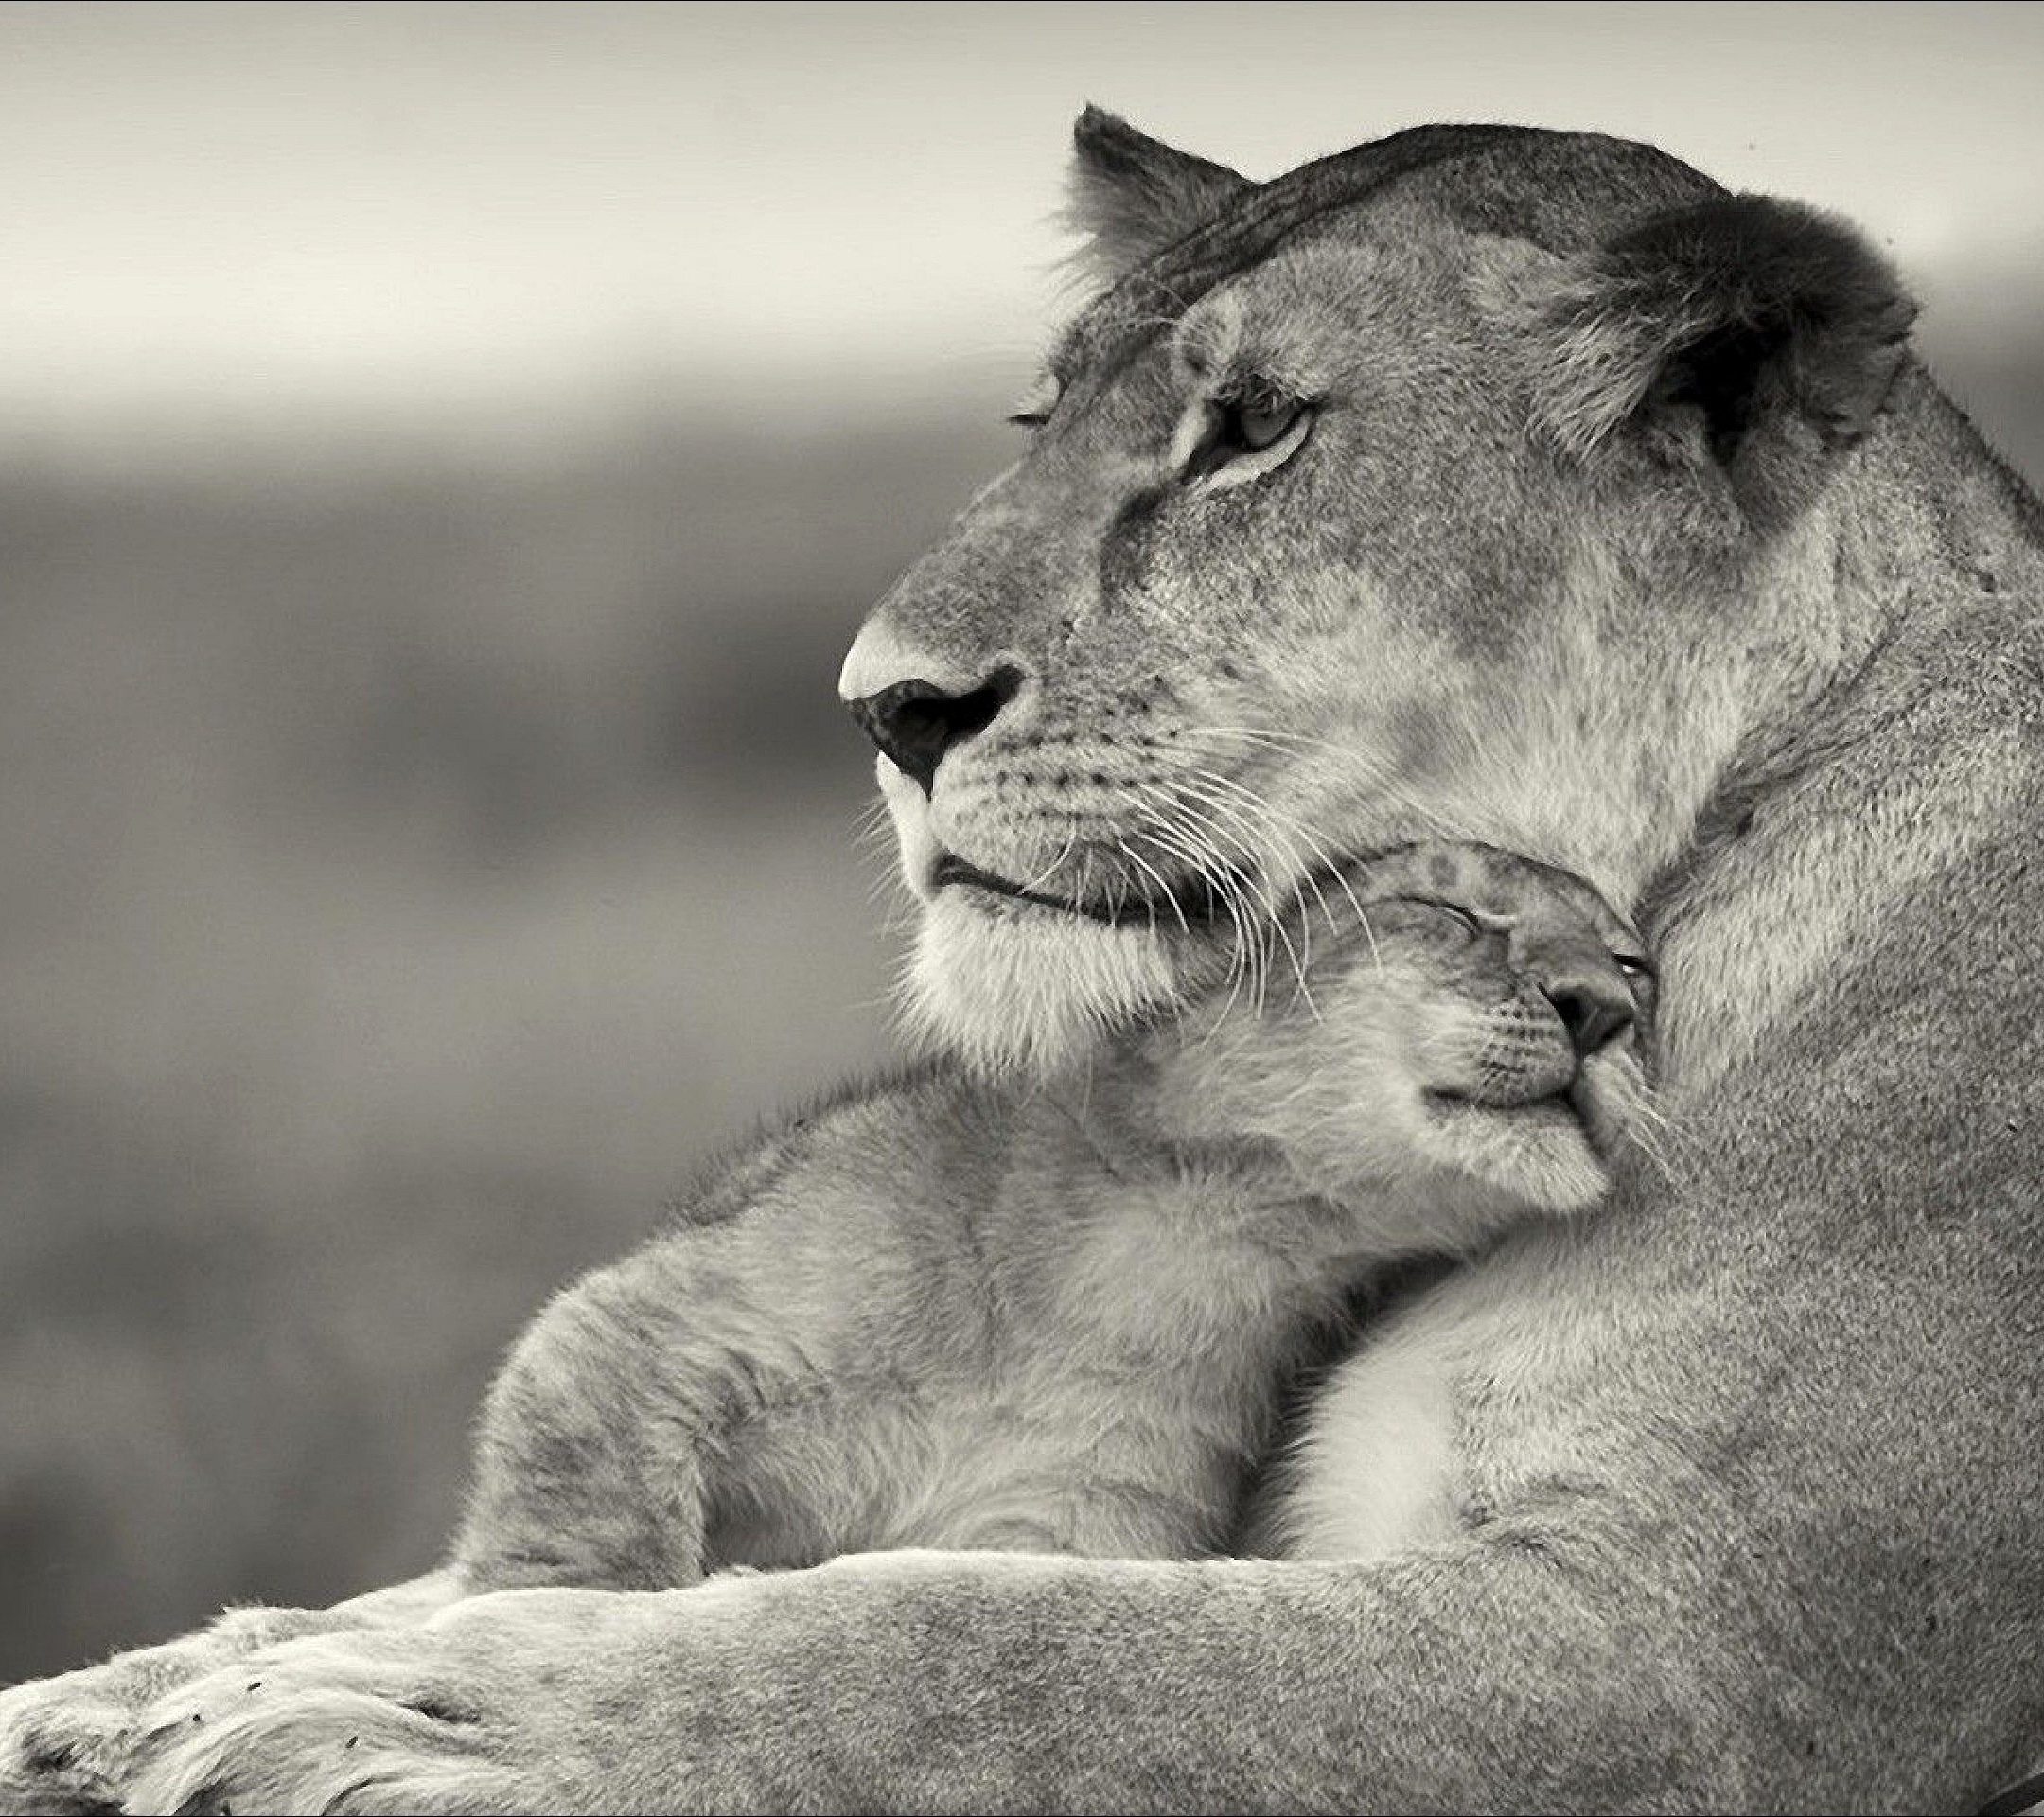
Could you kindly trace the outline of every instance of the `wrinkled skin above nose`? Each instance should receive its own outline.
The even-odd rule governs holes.
[[[1030,608],[1060,588],[1061,579],[1041,538],[1023,535],[1021,510],[983,496],[941,543],[914,565],[867,618],[844,662],[839,678],[839,696],[881,753],[929,796],[945,753],[987,729],[1040,670],[1041,653],[1024,650]],[[989,489],[991,494],[1014,482],[1013,475]]]
[[[1124,374],[1115,392],[1059,426],[1042,431],[1027,457],[985,486],[939,544],[915,563],[868,617],[846,658],[839,679],[839,694],[881,750],[911,776],[933,766],[953,744],[984,729],[995,713],[1027,711],[1034,685],[1063,675],[1082,660],[1090,679],[1113,673],[1123,657],[1112,622],[1121,615],[1117,596],[1140,591],[1128,570],[1141,538],[1120,532],[1157,490],[1175,406],[1152,373]],[[1132,626],[1126,641],[1132,653],[1140,641]]]
[[[1031,557],[1019,524],[1001,521],[1012,514],[991,512],[981,505],[964,515],[941,543],[919,559],[868,615],[844,661],[839,679],[839,697],[850,706],[913,684],[948,697],[965,695],[983,685],[1004,649],[1022,630],[1017,601],[1039,596],[1053,582],[1048,562]]]
[[[1040,662],[1044,631],[1058,615],[1077,616],[1095,603],[1080,553],[1101,518],[1084,474],[1045,472],[1034,460],[1019,464],[991,483],[954,522],[944,538],[913,564],[867,617],[843,664],[838,690],[848,704],[914,681],[954,696],[976,690],[1003,662],[1032,673]]]

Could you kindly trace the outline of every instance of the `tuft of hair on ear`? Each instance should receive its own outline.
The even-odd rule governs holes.
[[[1587,455],[1629,420],[1645,415],[1680,441],[1700,444],[1751,507],[1757,486],[1807,490],[1819,475],[1790,471],[1797,458],[1811,470],[1867,432],[1899,370],[1915,309],[1892,270],[1852,226],[1806,206],[1758,195],[1721,197],[1656,216],[1624,232],[1582,262],[1543,303],[1538,413],[1556,440],[1579,456]]]
[[[1144,260],[1209,221],[1256,185],[1231,168],[1173,148],[1145,134],[1110,112],[1089,103],[1073,129],[1075,156],[1062,224],[1084,238],[1071,261],[1096,282],[1109,285]]]

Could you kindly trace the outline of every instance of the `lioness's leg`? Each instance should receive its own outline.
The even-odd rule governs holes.
[[[760,1556],[739,1533],[722,1556],[706,1544],[718,1504],[763,1529],[774,1562],[827,1555],[854,1544],[849,1509],[870,1518],[888,1504],[892,1449],[861,1427],[885,1405],[907,1342],[942,1323],[919,1269],[937,1261],[957,1184],[921,1178],[919,1127],[948,1102],[951,1085],[922,1076],[799,1121],[726,1168],[686,1208],[677,1228],[625,1261],[586,1278],[536,1318],[490,1393],[473,1494],[447,1570],[326,1610],[240,1609],[193,1635],[0,1693],[0,1812],[117,1810],[138,1708],[276,1641],[415,1621],[475,1591],[514,1583],[685,1586],[715,1563]],[[825,1398],[830,1420],[775,1420],[779,1410]],[[852,1481],[839,1467],[845,1450],[868,1473]]]
[[[260,1692],[225,1674],[180,1692],[154,1710],[135,1779],[135,1808],[309,1811],[925,1810],[1171,1811],[1857,1808],[1810,1796],[1853,1782],[1834,1766],[1790,1780],[1748,1779],[1734,1730],[1668,1660],[1635,1583],[1583,1581],[1526,1550],[1471,1544],[1372,1565],[1144,1562],[979,1554],[876,1554],[808,1571],[724,1579],[684,1594],[532,1590],[474,1598],[427,1627],[291,1642],[261,1656]]]

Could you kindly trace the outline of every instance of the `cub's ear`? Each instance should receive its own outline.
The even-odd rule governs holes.
[[[1747,515],[1762,521],[1785,520],[1813,499],[1833,456],[1868,431],[1899,368],[1914,307],[1883,259],[1850,227],[1812,209],[1757,195],[1720,198],[1657,216],[1619,236],[1572,270],[1542,313],[1538,410],[1557,440],[1585,457],[1624,425],[1635,424],[1676,458],[1717,465]]]
[[[1144,134],[1111,113],[1089,104],[1074,125],[1075,158],[1065,221],[1087,239],[1074,259],[1098,281],[1109,284],[1154,254],[1208,221],[1255,185],[1230,168],[1176,150]]]

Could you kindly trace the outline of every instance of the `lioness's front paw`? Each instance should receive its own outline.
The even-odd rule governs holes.
[[[297,1611],[249,1610],[233,1612],[206,1630],[173,1641],[123,1653],[103,1664],[0,1690],[0,1813],[71,1813],[118,1811],[123,1805],[122,1776],[146,1709],[173,1686],[203,1677],[237,1651],[274,1636]]]
[[[329,1611],[254,1606],[228,1611],[205,1629],[172,1641],[122,1653],[98,1666],[0,1690],[0,1817],[27,1813],[116,1813],[127,1807],[127,1769],[144,1730],[144,1713],[177,1687],[204,1679],[241,1655],[305,1632],[361,1622],[372,1613],[373,1598]]]
[[[137,1731],[137,1708],[117,1694],[121,1680],[109,1666],[18,1685],[0,1693],[0,1813],[58,1813],[61,1817],[120,1811],[124,1763]]]
[[[761,1738],[778,1734],[788,1698],[774,1683],[752,1684],[744,1668],[756,1617],[764,1604],[807,1606],[800,1584],[789,1598],[777,1579],[812,1575],[788,1573],[657,1593],[547,1588],[498,1591],[453,1602],[421,1623],[317,1633],[268,1648],[165,1699],[147,1714],[126,1784],[128,1811],[430,1812],[747,1810],[797,1802],[801,1767]],[[808,1623],[799,1623],[790,1667],[804,1684],[815,1665]],[[761,1743],[750,1751],[725,1745],[741,1734]]]
[[[501,1626],[469,1619],[469,1613],[529,1595],[570,1599],[578,1592],[499,1593],[422,1626],[359,1630],[305,1636],[257,1652],[166,1698],[148,1713],[132,1757],[124,1807],[132,1812],[490,1812],[539,1808],[533,1768],[555,1746],[567,1745],[545,1653],[523,1652]]]
[[[207,1629],[164,1644],[132,1650],[97,1666],[0,1690],[0,1814],[111,1812],[122,1809],[126,1763],[140,1733],[142,1713],[168,1691],[215,1670],[237,1653],[273,1641],[308,1617],[303,1611],[256,1608],[230,1612]]]

